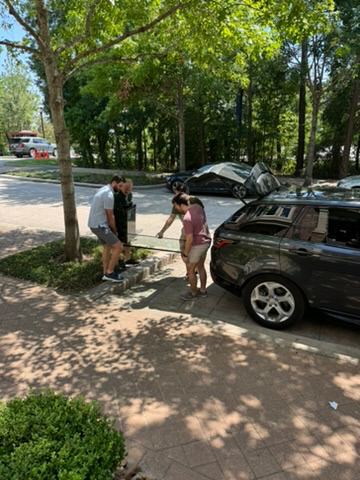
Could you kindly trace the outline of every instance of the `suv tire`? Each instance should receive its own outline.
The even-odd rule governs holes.
[[[260,275],[250,280],[243,288],[242,294],[245,307],[248,313],[256,322],[265,327],[278,330],[286,328],[302,318],[305,312],[305,300],[299,288],[291,281],[278,275],[272,274]]]
[[[244,199],[247,195],[248,194],[247,189],[245,186],[246,185],[234,185],[232,188],[232,193],[234,197],[240,199]]]
[[[184,185],[182,184],[185,183],[180,180],[174,180],[171,185],[171,190],[172,188],[173,193],[177,193],[177,190],[176,190],[180,185]]]

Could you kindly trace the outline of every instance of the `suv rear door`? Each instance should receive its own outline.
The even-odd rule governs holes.
[[[295,224],[287,233],[281,243],[281,265],[282,271],[292,278],[303,290],[313,306],[326,310],[339,311],[360,318],[360,209],[306,206]]]
[[[312,286],[317,306],[323,309],[343,312],[357,317],[360,321],[360,208],[327,208],[323,213],[327,226],[323,241],[319,246],[319,258],[314,266],[312,280]]]
[[[293,281],[305,294],[310,304],[312,304],[315,298],[312,286],[312,278],[315,259],[319,257],[320,253],[320,248],[317,243],[311,240],[311,236],[318,226],[319,213],[319,209],[311,206],[306,208],[302,205],[297,205],[296,210],[295,221],[286,233],[280,244],[280,256],[281,270],[282,274]]]

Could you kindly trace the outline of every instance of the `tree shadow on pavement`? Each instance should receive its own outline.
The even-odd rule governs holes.
[[[31,249],[53,240],[64,238],[63,233],[54,232],[43,230],[35,230],[23,227],[17,227],[12,225],[7,226],[1,225],[0,248],[0,259],[17,253],[21,251]]]
[[[101,400],[105,412],[117,419],[117,426],[125,432],[130,461],[140,461],[145,473],[161,480],[231,480],[265,478],[278,474],[278,478],[293,479],[312,478],[354,480],[360,477],[359,449],[360,427],[360,378],[357,364],[269,344],[213,329],[204,323],[196,322],[186,313],[166,313],[160,309],[132,308],[121,300],[101,304],[2,277],[0,281],[0,397],[4,400],[27,393],[29,387],[39,388],[48,387],[71,396],[82,394],[88,399]],[[335,401],[338,405],[337,411],[331,408],[328,401]]]
[[[181,300],[181,294],[186,292],[188,288],[183,275],[177,273],[182,270],[175,271],[172,263],[162,270],[154,274],[149,278],[121,295],[123,308],[130,310],[139,310],[149,307],[160,311],[191,315],[206,321],[217,321],[250,329],[259,328],[246,312],[243,303],[242,298],[226,291],[213,283],[208,278],[208,298],[185,302]],[[313,339],[357,349],[360,341],[360,325],[353,324],[338,320],[317,310],[309,308],[301,321],[286,329],[287,332],[304,339]],[[270,330],[262,329],[265,333]]]

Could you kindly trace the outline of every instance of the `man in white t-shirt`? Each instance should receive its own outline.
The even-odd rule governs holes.
[[[123,245],[118,238],[117,233],[115,220],[113,212],[114,204],[114,192],[118,192],[126,181],[124,177],[114,175],[109,184],[99,189],[93,198],[89,214],[88,225],[90,229],[98,238],[103,247],[102,264],[103,262],[103,280],[115,282],[120,282],[124,279],[122,276],[114,272],[114,268],[119,259],[119,256],[123,249]]]

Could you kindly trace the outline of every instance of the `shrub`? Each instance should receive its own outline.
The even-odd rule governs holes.
[[[49,391],[38,393],[31,392],[25,399],[15,398],[7,404],[0,404],[0,480],[109,480],[125,455],[123,434],[115,430],[112,421],[102,413],[97,402],[86,403],[81,397],[71,399]]]

